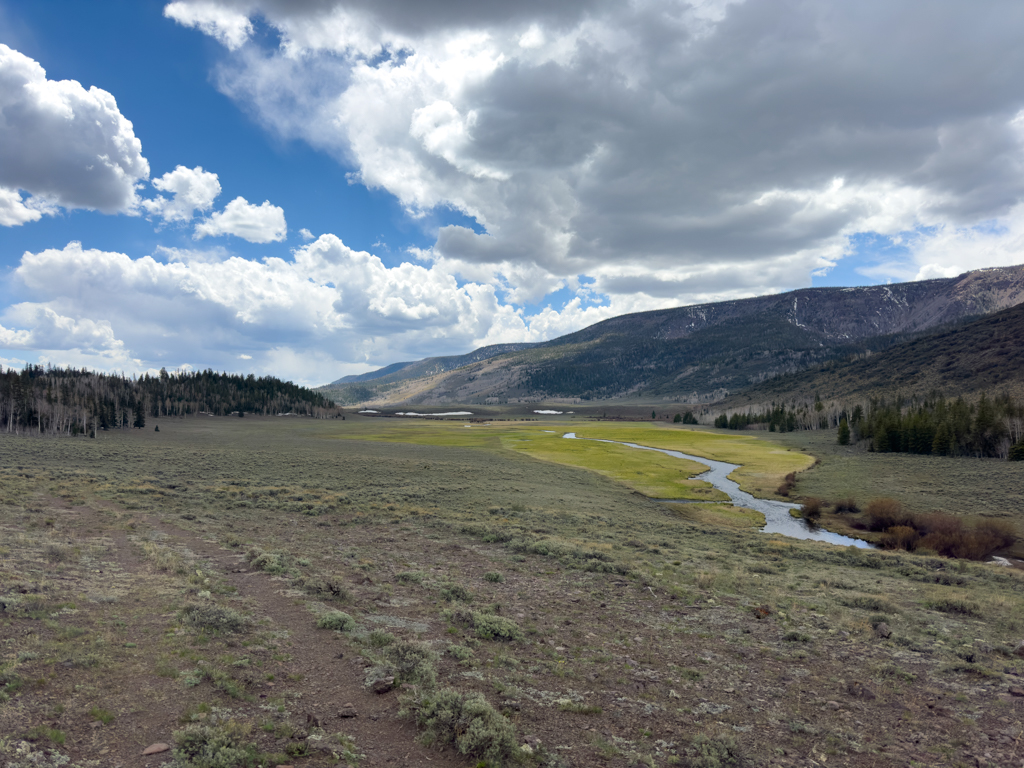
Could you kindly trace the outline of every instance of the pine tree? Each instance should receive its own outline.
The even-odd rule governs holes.
[[[849,425],[845,417],[843,417],[840,422],[838,430],[838,443],[845,446],[850,444],[850,430]]]

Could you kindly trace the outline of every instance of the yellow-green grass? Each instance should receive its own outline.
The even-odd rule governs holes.
[[[699,463],[610,443],[563,439],[561,430],[554,434],[534,431],[521,430],[513,434],[502,435],[501,441],[504,446],[526,453],[536,458],[570,466],[588,469],[620,482],[651,498],[702,500],[712,501],[727,500],[726,494],[713,488],[709,483],[693,478],[707,470],[706,466]]]
[[[702,430],[674,427],[656,423],[602,423],[573,425],[578,437],[607,439],[678,451],[711,459],[741,465],[730,476],[744,490],[756,496],[766,498],[777,497],[775,491],[787,473],[803,471],[813,465],[815,458],[758,437],[724,434]]]
[[[777,497],[775,491],[787,473],[803,471],[813,464],[813,457],[758,437],[727,434],[641,422],[611,423],[548,422],[538,423],[497,422],[488,424],[453,421],[430,421],[378,418],[337,435],[355,439],[467,448],[513,449],[539,459],[591,470],[609,477],[653,498],[678,498],[716,501],[726,497],[702,481],[689,479],[704,470],[703,465],[658,454],[615,445],[561,439],[565,431],[575,431],[579,437],[605,439],[667,449],[740,465],[730,476],[742,489],[759,497]]]
[[[676,506],[673,511],[681,518],[700,525],[724,526],[731,528],[762,528],[766,522],[764,515],[758,511],[729,504],[708,504],[696,503],[694,504],[681,504]]]

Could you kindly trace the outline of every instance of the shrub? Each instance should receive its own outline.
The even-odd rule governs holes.
[[[424,692],[415,700],[408,702],[414,711],[417,722],[428,741],[443,745],[453,745],[461,754],[484,761],[493,768],[499,768],[515,761],[519,751],[513,726],[478,693],[462,694],[455,690],[446,688],[432,692]]]
[[[821,499],[814,497],[810,497],[803,502],[800,514],[805,520],[814,521],[821,517],[823,503]]]
[[[473,628],[477,637],[488,640],[509,641],[521,640],[524,635],[522,629],[513,621],[504,617],[466,609],[456,609],[445,612],[445,617],[454,623]]]
[[[184,768],[248,768],[257,765],[260,757],[257,747],[252,743],[247,741],[248,729],[238,724],[231,722],[223,725],[213,726],[193,724],[173,734],[176,747],[173,753],[176,766]]]
[[[889,498],[878,498],[869,502],[865,511],[868,518],[868,529],[872,531],[884,531],[895,526],[913,526],[913,516],[904,510],[899,501]]]
[[[198,629],[215,632],[237,633],[246,629],[250,623],[249,619],[235,610],[212,603],[197,603],[185,607],[179,615],[181,623],[190,625]]]
[[[498,583],[504,582],[504,577],[501,573],[495,572],[489,572],[484,574],[484,579],[489,582]]]
[[[448,602],[471,602],[473,598],[472,593],[467,589],[461,585],[451,583],[442,585],[440,595],[442,599]]]
[[[349,597],[349,592],[342,582],[341,577],[335,576],[316,577],[312,576],[300,576],[295,581],[296,585],[313,596],[340,601],[347,601]]]
[[[378,629],[373,629],[366,637],[367,644],[373,648],[382,648],[391,645],[397,640],[396,636],[384,630]]]
[[[935,600],[926,602],[925,606],[930,609],[950,614],[960,615],[977,618],[981,618],[981,611],[978,605],[962,599],[950,598]]]
[[[920,538],[918,531],[914,528],[909,526],[895,526],[888,529],[879,539],[879,545],[885,549],[898,549],[908,551],[913,551],[916,547]]]
[[[737,742],[731,734],[725,734],[714,736],[708,736],[704,734],[699,734],[694,737],[688,750],[688,765],[692,768],[735,768],[743,764],[743,759]]]
[[[265,571],[272,574],[279,574],[285,571],[285,559],[283,555],[279,553],[272,553],[266,552],[258,548],[252,548],[246,553],[246,557],[254,569]]]
[[[836,513],[853,513],[855,514],[861,512],[854,498],[851,497],[837,501],[834,506]]]
[[[406,584],[421,584],[423,580],[423,573],[418,571],[405,571],[397,574],[396,579],[399,583]]]
[[[355,621],[350,615],[345,612],[334,610],[321,613],[317,620],[317,627],[319,628],[342,631],[350,631],[355,628]]]
[[[454,658],[460,661],[464,661],[473,656],[473,651],[469,648],[465,646],[454,644],[450,644],[447,649],[447,653]]]
[[[389,674],[394,676],[396,684],[406,683],[430,688],[436,684],[436,674],[435,663],[438,656],[429,645],[420,642],[400,640],[387,647],[383,655],[389,666]]]
[[[787,498],[795,486],[796,482],[796,474],[791,472],[785,476],[784,481],[777,489],[777,494]]]

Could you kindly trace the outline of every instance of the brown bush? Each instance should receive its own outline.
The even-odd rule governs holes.
[[[1009,547],[1017,541],[1018,535],[1016,530],[1011,522],[1004,520],[999,520],[988,518],[984,518],[976,521],[975,526],[975,530],[979,533],[989,536],[994,540],[999,542],[999,548]]]
[[[869,502],[865,511],[868,518],[868,529],[872,531],[884,531],[896,526],[909,526],[914,527],[913,515],[903,509],[902,505],[897,500],[889,498],[878,498]]]
[[[804,500],[801,510],[801,516],[807,520],[816,520],[821,517],[823,503],[821,499],[815,497],[811,497]]]
[[[890,528],[879,538],[879,545],[885,549],[896,549],[908,551],[913,551],[916,547],[921,536],[915,528],[908,526],[895,526]]]
[[[851,497],[846,499],[842,499],[835,502],[835,513],[850,513],[855,514],[861,512],[854,498]]]
[[[796,482],[795,473],[791,472],[785,476],[784,481],[777,489],[777,494],[785,497],[788,496],[795,486]]]
[[[920,547],[929,549],[943,556],[974,560],[983,560],[994,552],[1011,545],[1017,540],[1017,534],[1012,525],[1005,521],[988,519],[976,520],[969,527],[963,519],[939,512],[934,512],[915,519],[915,527],[924,535],[919,543]]]

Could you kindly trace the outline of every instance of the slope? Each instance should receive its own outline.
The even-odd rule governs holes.
[[[711,402],[771,379],[860,354],[875,353],[937,327],[1014,306],[1024,300],[1024,266],[972,271],[958,277],[863,288],[814,288],[748,299],[622,315],[548,342],[444,370],[427,360],[382,377],[383,386],[363,383],[358,390],[332,386],[324,391],[339,401],[431,404],[529,401],[547,399],[665,398],[693,403]]]

